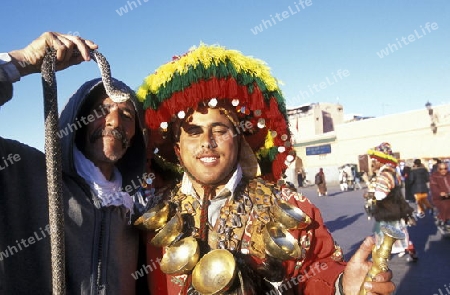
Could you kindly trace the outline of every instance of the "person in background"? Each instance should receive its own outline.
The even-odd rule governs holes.
[[[292,151],[292,153],[286,157],[286,161],[285,163],[287,167],[283,175],[283,179],[295,189],[297,189],[300,185],[298,182],[298,171],[301,170],[301,161],[295,153],[295,151]]]
[[[112,83],[130,98],[120,102],[107,95],[101,79],[94,79],[83,84],[68,101],[60,116],[59,124],[61,135],[63,193],[66,285],[65,294],[147,294],[147,286],[142,290],[138,290],[137,283],[143,280],[136,280],[130,275],[137,270],[139,251],[139,232],[129,224],[134,205],[131,195],[137,186],[133,186],[133,181],[141,179],[145,160],[145,141],[142,107],[129,87],[116,79],[112,79]],[[17,141],[0,137],[0,156],[7,158],[10,154],[18,161],[4,169],[0,169],[0,233],[0,294],[52,294],[52,266],[51,261],[48,198],[45,155],[40,151]],[[61,70],[89,59],[89,51],[99,47],[91,41],[65,34],[46,32],[23,49],[11,51],[7,54],[0,54],[0,105],[12,98],[12,84],[26,75],[39,72],[44,57],[49,47],[56,49],[56,69]],[[26,117],[26,113],[31,111],[24,102],[23,112],[17,115],[17,119]],[[73,54],[76,48],[78,55]]]
[[[442,163],[442,160],[438,158],[433,158],[433,160],[431,168],[429,171],[430,173],[431,174],[437,171],[438,167],[439,164]]]
[[[409,180],[411,185],[411,189],[416,201],[417,208],[416,216],[420,218],[425,217],[425,213],[428,209],[432,214],[433,210],[433,206],[430,203],[428,199],[429,191],[428,187],[429,179],[429,172],[422,163],[420,159],[414,159],[414,166],[412,167]]]
[[[401,256],[408,254],[407,261],[416,261],[418,257],[414,249],[412,241],[410,241],[407,226],[415,223],[413,216],[414,209],[407,203],[401,191],[401,178],[396,172],[397,159],[393,155],[390,143],[383,142],[379,145],[369,150],[368,154],[372,161],[372,169],[375,174],[372,178],[369,184],[368,189],[364,196],[366,200],[365,208],[370,217],[374,217],[375,221],[374,228],[374,233],[377,245],[380,245],[385,234],[380,230],[382,225],[391,225],[401,231],[405,233],[405,240],[398,240],[394,243],[391,253]]]
[[[304,168],[302,159],[297,155],[296,158],[296,165],[297,175],[298,187],[303,187],[303,184],[306,177],[306,173]]]
[[[315,183],[317,186],[318,197],[319,196],[327,196],[327,187],[325,175],[323,171],[323,168],[320,168],[318,173],[316,173],[315,178]]]
[[[433,173],[430,178],[430,188],[432,199],[434,205],[437,210],[437,221],[439,226],[443,226],[446,231],[450,231],[450,173],[448,169],[448,164],[444,162],[440,162],[437,166],[436,172]]]
[[[371,264],[367,260],[374,246],[374,239],[369,236],[348,263],[342,260],[342,254],[325,225],[318,209],[303,195],[280,179],[286,168],[286,159],[293,154],[284,99],[277,82],[263,62],[234,50],[201,44],[160,67],[145,79],[137,91],[138,97],[144,102],[147,126],[154,135],[159,163],[174,169],[181,168],[182,180],[158,203],[169,208],[167,220],[150,240],[149,261],[161,261],[160,266],[149,272],[151,293],[161,295],[210,293],[237,294],[259,294],[274,293],[335,295],[340,294],[357,294]],[[187,243],[199,246],[199,255],[185,270],[173,269],[172,253]],[[395,290],[390,272],[382,272],[375,280],[364,285],[373,294],[389,294]],[[223,285],[218,279],[216,288],[205,282],[212,271],[200,272],[210,261],[213,272],[222,271],[228,268],[214,266],[226,262],[232,275]],[[293,250],[276,251],[267,238],[271,234],[289,243]],[[276,213],[283,209],[297,211],[297,222],[290,224]],[[152,207],[137,225],[152,226]],[[177,224],[183,225],[175,233],[175,240],[171,229],[172,221],[181,219]],[[206,284],[211,290],[203,291]]]
[[[361,173],[357,171],[356,167],[354,166],[352,166],[352,173],[354,177],[354,189],[360,190],[361,189],[362,189],[360,182],[361,182]]]
[[[347,178],[347,174],[343,169],[339,169],[339,178],[340,190],[343,191],[347,191],[348,189]]]
[[[403,169],[402,168],[402,173],[404,184],[404,191],[405,199],[409,202],[415,202],[415,199],[411,189],[411,183],[410,179],[411,171],[413,164],[411,161],[412,160],[409,160],[405,162],[405,165]]]

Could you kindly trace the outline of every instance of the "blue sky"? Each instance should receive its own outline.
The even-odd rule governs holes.
[[[38,0],[30,1],[17,0],[2,2],[0,51],[5,52],[23,47],[46,30],[79,35],[96,42],[111,64],[113,75],[136,89],[147,75],[176,55],[185,53],[191,46],[201,43],[220,44],[266,61],[275,76],[283,83],[281,87],[289,107],[312,102],[340,102],[346,113],[374,116],[380,116],[423,108],[428,100],[434,105],[450,103],[450,17],[450,2],[444,0],[430,1],[385,0],[377,1],[355,0],[342,1],[320,0],[280,0],[274,1],[232,0],[212,1],[201,0],[183,1],[127,0],[99,1],[75,0]],[[42,89],[40,75],[25,77],[15,85],[15,98],[0,109],[0,136],[19,140],[42,150],[44,145]],[[93,61],[57,73],[59,103],[61,109],[70,95],[85,81],[99,76],[99,70]]]

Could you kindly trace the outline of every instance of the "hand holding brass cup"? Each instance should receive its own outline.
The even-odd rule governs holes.
[[[262,231],[264,244],[265,244],[266,253],[271,256],[278,259],[283,260],[296,259],[301,256],[301,249],[299,245],[297,240],[293,237],[282,223],[278,222],[270,222],[265,225]]]
[[[388,271],[389,269],[387,262],[391,254],[393,244],[398,240],[401,240],[405,238],[405,234],[401,231],[394,227],[389,225],[385,225],[381,226],[381,232],[385,235],[381,244],[378,248],[374,248],[372,252],[372,259],[373,263],[372,266],[367,274],[365,279],[360,289],[360,295],[364,295],[367,293],[364,287],[364,282],[372,281],[377,274]]]
[[[275,203],[274,210],[274,215],[275,219],[284,225],[288,229],[303,229],[307,227],[311,222],[311,218],[299,208],[281,199],[277,199]]]
[[[192,286],[200,293],[206,295],[221,294],[230,288],[236,275],[236,262],[232,253],[225,249],[216,249],[209,252],[203,256],[195,267],[192,273]]]

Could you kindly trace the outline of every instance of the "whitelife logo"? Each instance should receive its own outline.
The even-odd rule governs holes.
[[[411,34],[406,37],[402,36],[400,40],[396,37],[396,44],[394,41],[394,44],[388,43],[387,47],[375,53],[380,57],[378,58],[383,58],[393,53],[417,40],[422,38],[427,35],[427,32],[430,33],[435,30],[439,28],[437,23],[435,22],[431,23],[427,22],[424,29],[421,25],[420,27],[421,31],[421,33],[416,30],[414,30],[414,34]]]

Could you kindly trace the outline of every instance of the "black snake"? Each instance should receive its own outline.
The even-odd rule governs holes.
[[[55,73],[56,69],[56,52],[53,48],[49,48],[41,66],[41,70],[43,86],[45,126],[45,146],[49,210],[50,241],[52,261],[52,283],[54,295],[62,295],[66,293],[65,276],[64,221],[63,195],[62,184],[62,157],[60,141],[58,135],[58,115],[57,94],[56,77]],[[100,69],[102,79],[106,92],[114,102],[123,102],[130,98],[130,94],[126,91],[116,88],[112,83],[110,66],[105,57],[96,50],[90,50],[90,56],[98,65]],[[77,51],[75,54],[81,54]]]

